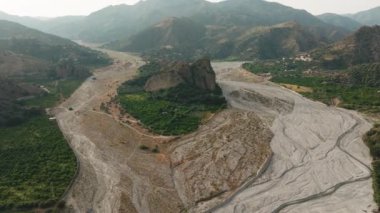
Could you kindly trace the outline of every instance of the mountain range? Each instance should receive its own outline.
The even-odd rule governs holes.
[[[203,0],[148,0],[139,2],[134,5],[124,5],[110,6],[86,16],[71,16],[48,19],[41,19],[8,15],[0,12],[0,19],[11,20],[39,30],[71,39],[105,44],[106,47],[119,50],[139,52],[153,56],[168,56],[178,58],[200,57],[206,55],[216,58],[239,58],[243,59],[256,58],[266,59],[292,55],[310,50],[320,45],[329,44],[342,39],[365,24],[378,24],[378,8],[351,15],[324,14],[316,17],[304,10],[299,10],[276,3],[259,0],[230,0],[214,3]]]
[[[172,58],[197,58],[207,55],[213,58],[234,58],[247,59],[254,58],[267,59],[284,57],[311,50],[322,45],[327,45],[340,40],[344,38],[364,25],[372,25],[379,22],[380,7],[350,15],[325,14],[314,16],[303,10],[299,10],[276,3],[259,0],[230,0],[214,3],[203,0],[148,0],[139,2],[134,5],[124,5],[110,6],[95,12],[87,16],[71,16],[48,19],[14,16],[0,12],[0,19],[10,20],[37,29],[74,40],[80,40],[105,44],[105,47],[118,50],[138,52],[155,57],[160,56]]]
[[[0,18],[18,22],[25,25],[54,34],[73,39],[83,40],[97,42],[108,42],[127,38],[161,21],[170,17],[187,17],[196,22],[203,25],[234,26],[244,26],[249,27],[264,26],[268,26],[290,21],[295,21],[302,25],[317,27],[325,29],[338,30],[331,25],[325,23],[304,10],[298,10],[276,3],[268,2],[260,0],[228,0],[217,3],[213,3],[203,0],[148,0],[146,1],[141,1],[134,5],[126,5],[110,6],[84,17],[64,17],[46,20],[35,19],[27,17],[10,16],[6,14],[0,14]]]
[[[187,18],[169,18],[125,40],[111,43],[107,47],[124,51],[141,52],[154,58],[170,57],[181,58],[198,58],[207,55],[211,57],[220,59],[227,58],[252,59],[253,58],[270,59],[294,55],[299,52],[308,51],[330,41],[327,38],[314,34],[312,29],[303,26],[295,22],[288,22],[266,27],[240,27],[242,26],[231,27],[211,25],[205,26],[197,24]]]
[[[213,58],[275,58],[281,56],[287,56],[302,51],[306,51],[314,48],[319,44],[330,43],[338,40],[348,35],[349,30],[326,23],[303,10],[297,10],[277,3],[273,3],[260,0],[232,0],[215,3],[200,0],[186,1],[182,0],[178,1],[148,0],[132,6],[115,6],[103,9],[87,17],[90,21],[96,20],[98,26],[107,23],[107,27],[115,27],[115,30],[108,29],[106,34],[99,32],[86,32],[86,36],[97,35],[96,41],[102,41],[100,36],[104,35],[109,40],[114,37],[116,40],[105,46],[119,50],[143,52],[155,56],[171,56],[177,58],[200,57],[207,54]],[[277,41],[271,46],[268,52],[261,43],[268,43],[265,39],[271,36]],[[126,20],[121,27],[116,21]],[[89,24],[88,24],[88,30],[96,29]],[[100,26],[101,30],[106,29]],[[138,22],[138,27],[134,26]],[[84,39],[93,39],[89,37]]]

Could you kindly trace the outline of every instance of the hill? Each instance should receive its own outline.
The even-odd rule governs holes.
[[[237,58],[245,60],[249,60],[253,58],[264,59],[272,59],[292,56],[298,53],[308,51],[324,43],[328,43],[328,39],[314,34],[312,29],[303,26],[294,22],[289,22],[265,27],[239,28],[234,28],[230,29],[224,28],[210,28],[206,44],[210,39],[213,45],[207,49],[210,55],[216,58],[223,58],[228,57]]]
[[[66,98],[89,76],[91,68],[108,64],[110,60],[101,53],[80,46],[69,40],[48,34],[8,21],[0,21],[0,169],[2,173],[0,180],[0,212],[9,212],[59,211],[54,209],[69,185],[75,173],[77,166],[74,154],[68,145],[57,124],[48,118],[45,109],[54,107],[60,101]]]
[[[70,79],[75,81],[89,76],[89,68],[91,67],[104,65],[109,63],[109,59],[100,53],[80,46],[69,40],[28,28],[19,24],[7,21],[0,20],[0,77],[2,82],[0,98],[2,106],[0,110],[0,126],[6,125],[10,122],[15,125],[14,119],[21,122],[26,120],[28,116],[23,111],[29,111],[29,107],[24,107],[17,101],[20,99],[28,99],[44,95],[47,92],[40,88],[43,85],[55,81],[61,81]],[[26,116],[19,116],[24,113]],[[15,111],[19,113],[10,113]]]
[[[376,25],[380,25],[380,7],[377,7],[372,9],[364,11],[354,14],[346,15],[349,17],[365,25],[370,25],[368,26]]]
[[[226,103],[220,88],[216,83],[216,77],[209,59],[202,59],[191,63],[180,61],[153,61],[139,68],[138,76],[134,79],[126,82],[118,89],[118,101],[127,113],[140,120],[142,124],[151,130],[156,133],[167,135],[179,135],[188,133],[197,129],[199,125],[206,115],[225,107]]]
[[[82,16],[68,16],[53,18],[37,18],[24,16],[20,16],[8,14],[0,11],[0,20],[5,20],[18,23],[22,25],[42,31],[47,33],[56,35],[67,38],[74,38],[80,26],[80,22],[86,17]]]
[[[351,31],[355,31],[359,29],[363,24],[360,23],[351,18],[335,14],[331,13],[327,13],[317,16],[320,19],[325,22],[345,29]]]
[[[356,32],[352,35],[343,40],[323,48],[313,51],[313,57],[320,60],[322,64],[326,67],[331,68],[343,68],[354,65],[368,63],[376,63],[380,62],[380,26],[376,26],[372,27],[362,27]]]
[[[192,50],[202,48],[202,44],[201,40],[205,35],[206,31],[205,27],[187,18],[174,18],[169,18],[150,27],[133,36],[129,39],[122,41],[112,43],[107,47],[112,47],[116,48],[120,50],[124,50],[138,52],[144,52],[163,48],[175,50],[179,49],[186,50]]]
[[[0,50],[7,50],[16,53],[26,55],[53,62],[56,62],[64,58],[73,60],[84,65],[99,63],[99,64],[106,63],[100,56],[98,52],[83,47],[69,40],[35,30],[16,23],[2,20],[0,20]]]
[[[125,41],[110,43],[107,47],[114,48],[124,51],[140,52],[149,58],[184,59],[195,59],[207,55],[213,58],[221,59],[228,58],[250,59],[254,58],[269,59],[292,56],[300,52],[308,51],[319,46],[319,45],[329,43],[329,38],[319,36],[314,33],[314,28],[310,27],[306,27],[294,22],[289,22],[266,27],[232,27],[213,25],[203,26],[188,18],[170,18],[144,30]]]

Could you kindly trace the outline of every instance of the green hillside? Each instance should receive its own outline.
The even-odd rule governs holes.
[[[75,173],[77,167],[75,157],[54,120],[50,121],[45,112],[45,108],[50,108],[69,96],[90,74],[90,70],[96,67],[110,64],[110,59],[103,54],[78,45],[66,39],[40,32],[9,21],[0,21],[0,171],[0,212],[17,212],[56,211],[57,203],[69,185]]]
[[[314,35],[313,30],[294,22],[289,22],[267,27],[241,27],[203,26],[187,18],[170,18],[159,23],[135,35],[125,41],[111,43],[106,47],[114,48],[125,51],[140,52],[145,56],[149,58],[184,59],[190,60],[199,58],[205,55],[218,59],[233,58],[238,58],[242,60],[247,60],[255,58],[262,59],[272,59],[292,56],[298,53],[308,51],[328,42],[328,38],[322,38]]]

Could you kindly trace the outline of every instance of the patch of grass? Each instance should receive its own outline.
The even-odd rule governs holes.
[[[23,209],[27,209],[41,206],[44,207],[54,205],[58,200],[70,182],[76,170],[76,164],[75,157],[65,140],[57,125],[49,121],[46,116],[37,116],[18,126],[9,128],[0,128],[0,166],[1,170],[0,179],[0,210]]]

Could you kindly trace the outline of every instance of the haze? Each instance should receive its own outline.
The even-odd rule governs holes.
[[[267,0],[269,1],[278,2],[282,4],[287,5],[299,9],[304,9],[313,14],[318,15],[324,13],[331,13],[344,14],[360,12],[361,11],[371,9],[375,7],[380,6],[380,0]]]
[[[133,4],[139,1],[137,0],[80,0],[82,1],[74,0],[57,0],[53,1],[49,0],[15,0],[11,1],[1,1],[0,4],[1,11],[12,14],[25,16],[53,17],[71,15],[86,15],[110,5],[125,4]],[[320,14],[328,12],[336,13],[340,14],[351,13],[369,9],[380,5],[380,0],[359,0],[361,1],[353,0],[348,1],[346,0],[331,0],[326,3],[321,3],[321,1],[313,0],[269,0],[284,4],[299,9],[304,9],[314,14]],[[216,2],[219,0],[209,0],[212,2]]]

